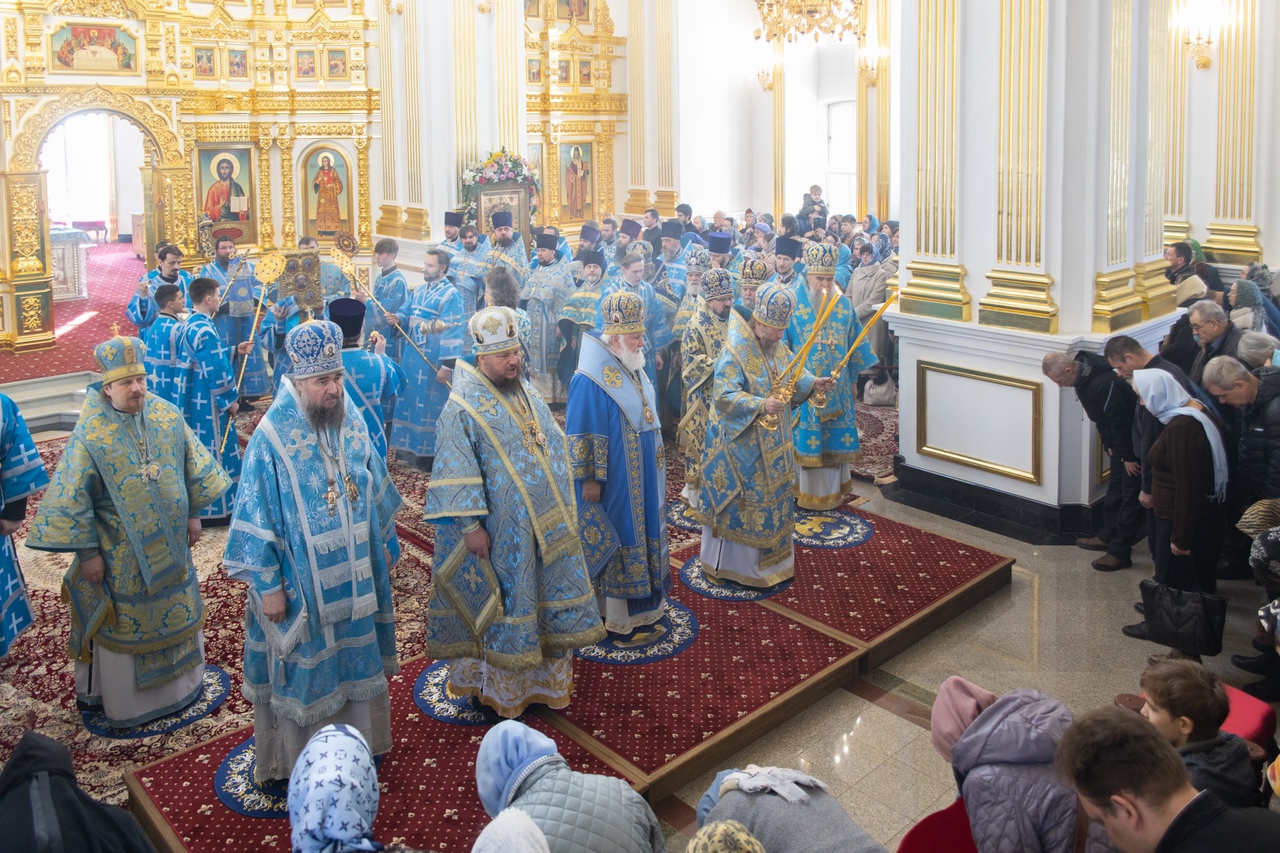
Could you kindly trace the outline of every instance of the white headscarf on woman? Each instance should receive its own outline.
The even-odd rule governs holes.
[[[1215,489],[1212,498],[1219,501],[1225,500],[1228,475],[1226,452],[1219,429],[1212,419],[1204,410],[1187,405],[1193,398],[1168,371],[1157,369],[1136,370],[1132,375],[1134,387],[1147,410],[1163,424],[1168,424],[1173,418],[1184,415],[1195,418],[1202,426],[1211,447],[1214,471]]]

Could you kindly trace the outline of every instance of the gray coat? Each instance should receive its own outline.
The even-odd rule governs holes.
[[[1021,688],[1004,695],[977,717],[956,743],[952,752],[952,765],[970,821],[974,840],[981,853],[1024,853],[1029,850],[1044,853],[1072,853],[1076,828],[1077,793],[1060,779],[1053,764],[1055,749],[1074,718],[1062,703],[1034,689]],[[1103,832],[1091,832],[1086,850],[1096,853],[1110,849]]]
[[[572,771],[561,756],[555,755],[530,765],[525,778],[514,787],[504,807],[514,807],[526,812],[545,835],[552,853],[666,853],[664,836],[657,818],[643,798],[621,779]]]
[[[1191,775],[1193,785],[1199,790],[1210,790],[1228,806],[1245,807],[1258,805],[1261,785],[1261,774],[1250,761],[1248,747],[1242,739],[1230,733],[1220,733],[1215,737],[1207,740],[1189,743],[1178,749]]]
[[[768,853],[885,853],[885,848],[854,823],[839,801],[822,789],[806,788],[807,801],[792,803],[769,791],[752,793],[736,790],[728,790],[707,815],[706,822],[733,820],[740,822],[761,842]]]

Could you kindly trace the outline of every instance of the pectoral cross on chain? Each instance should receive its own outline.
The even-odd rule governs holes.
[[[328,489],[324,495],[328,505],[328,511],[331,516],[336,515],[337,511],[337,500],[341,497],[341,493],[337,488],[335,481],[331,479],[328,482]]]

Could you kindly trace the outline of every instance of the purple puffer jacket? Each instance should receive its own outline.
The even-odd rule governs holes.
[[[1063,703],[1035,689],[1022,688],[1004,695],[978,716],[953,747],[952,765],[970,821],[974,840],[981,853],[1072,853],[1076,828],[1077,796],[1059,777],[1053,763],[1055,748],[1074,719]],[[1094,853],[1113,850],[1100,827],[1091,831],[1087,851]]]

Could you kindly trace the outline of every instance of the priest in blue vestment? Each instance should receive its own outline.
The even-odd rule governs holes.
[[[327,311],[330,320],[338,324],[343,334],[342,356],[345,374],[345,390],[360,410],[377,453],[387,459],[387,414],[405,385],[401,367],[386,354],[386,339],[377,337],[369,350],[361,346],[362,329],[367,307],[356,299],[339,299],[329,304]]]
[[[223,561],[230,578],[248,582],[245,623],[243,696],[254,705],[255,782],[288,778],[296,760],[311,736],[326,725],[342,723],[359,730],[375,755],[392,749],[387,678],[398,673],[390,571],[400,553],[393,517],[403,504],[355,403],[344,393],[342,331],[332,322],[320,320],[299,325],[286,338],[292,369],[250,440]]]
[[[665,597],[671,586],[666,515],[666,472],[664,448],[655,390],[644,371],[644,303],[640,296],[622,290],[603,300],[604,332],[584,335],[577,370],[570,386],[565,417],[583,540],[593,544],[592,529],[604,540],[618,543],[611,553],[588,547],[587,553],[607,631],[624,635],[657,622],[663,615]],[[603,517],[589,509],[593,503],[603,510]]]
[[[861,459],[855,407],[857,373],[877,362],[868,339],[864,339],[841,372],[831,394],[811,396],[800,405],[794,414],[793,437],[797,471],[796,498],[800,507],[811,510],[830,510],[842,505],[851,485],[850,464]],[[805,368],[815,376],[830,376],[863,331],[854,307],[833,280],[839,259],[836,247],[826,243],[811,243],[804,252],[808,278],[795,292],[797,304],[784,340],[791,351],[798,351],[809,338],[826,307],[837,300],[806,358]]]
[[[572,690],[572,650],[601,641],[605,635],[579,537],[568,442],[544,401],[524,380],[518,317],[511,307],[490,307],[475,314],[468,328],[476,349],[476,367],[459,361],[451,395],[440,418],[436,458],[423,516],[436,525],[434,585],[427,622],[427,655],[449,662],[448,689],[456,695],[469,696],[504,717],[517,717],[533,702],[557,709],[567,706]]]
[[[716,361],[711,398],[713,410],[707,429],[701,483],[701,506],[709,521],[702,528],[701,561],[703,570],[711,579],[726,579],[758,588],[771,587],[794,576],[793,548],[795,463],[792,451],[792,408],[817,391],[829,393],[834,385],[829,377],[817,378],[800,367],[798,375],[783,375],[793,353],[781,341],[790,323],[797,298],[788,287],[772,284],[760,288],[750,321],[731,314],[725,344]]]
[[[568,257],[557,254],[557,236],[549,231],[537,235],[536,242],[539,265],[527,275],[519,297],[532,325],[528,368],[531,382],[547,402],[564,402],[566,390],[560,386],[557,368],[561,339],[559,328],[559,318],[563,307],[576,291]]]
[[[492,245],[484,260],[485,271],[499,265],[508,267],[515,275],[522,287],[529,272],[529,260],[523,238],[513,228],[513,217],[511,211],[499,211],[491,214],[492,238]]]
[[[301,324],[301,314],[294,296],[290,295],[265,311],[257,336],[258,342],[271,356],[271,370],[273,395],[279,386],[280,380],[290,371],[290,363],[285,344],[287,333]]]
[[[733,300],[732,280],[726,269],[707,270],[701,278],[704,296],[690,319],[681,344],[681,377],[684,396],[684,414],[678,426],[678,444],[684,455],[685,483],[681,497],[693,516],[702,523],[709,523],[709,518],[701,508],[701,468],[708,422],[713,412],[712,393],[715,365],[724,346]]]
[[[620,275],[610,280],[603,289],[601,303],[614,293],[624,291],[640,295],[645,307],[645,336],[644,347],[646,359],[645,370],[653,384],[657,384],[657,370],[660,363],[664,363],[662,350],[672,342],[672,335],[663,309],[652,287],[644,278],[651,247],[645,241],[638,241],[631,246],[635,251],[629,252],[619,263]],[[597,310],[595,330],[603,331],[605,319],[602,311]]]
[[[405,344],[400,360],[407,388],[395,406],[389,446],[429,469],[435,454],[437,421],[448,397],[455,363],[463,354],[464,328],[462,299],[446,275],[449,264],[449,255],[441,249],[431,249],[426,253],[423,269],[425,280],[398,312],[399,323],[416,346]]]
[[[231,484],[226,474],[185,423],[179,409],[147,392],[143,345],[138,338],[117,336],[99,345],[93,354],[104,379],[89,386],[82,412],[35,517],[26,546],[36,550],[75,554],[62,583],[62,599],[70,608],[69,656],[74,659],[76,700],[82,709],[99,709],[113,728],[134,727],[182,709],[203,694],[205,610],[190,550],[203,535],[199,511],[219,498]]]
[[[233,239],[224,235],[215,240],[215,260],[205,265],[200,272],[200,277],[212,279],[218,283],[220,291],[220,307],[212,320],[226,349],[239,357],[232,360],[239,374],[239,359],[248,359],[240,389],[240,400],[269,394],[271,390],[270,380],[262,352],[256,345],[241,350],[240,344],[254,341],[256,331],[253,324],[257,300],[262,298],[264,288],[255,275],[255,265],[247,260],[242,264],[236,258],[236,246]]]
[[[184,255],[180,248],[168,242],[162,242],[157,249],[157,266],[140,279],[137,290],[126,308],[126,316],[142,332],[155,322],[162,310],[155,298],[155,290],[165,284],[172,284],[179,288],[186,310],[190,309],[187,289],[193,278],[190,272],[179,268]]]
[[[768,278],[768,283],[778,283],[788,286],[797,291],[805,285],[805,265],[799,261],[803,253],[803,246],[800,240],[788,237],[778,236],[775,242],[774,274]]]
[[[22,416],[13,400],[6,395],[0,393],[0,538],[0,601],[0,660],[5,658],[16,638],[34,623],[34,617],[15,550],[13,536],[25,519],[28,498],[50,485],[43,462]]]
[[[217,459],[231,479],[231,486],[216,500],[203,507],[200,512],[202,518],[224,518],[230,515],[235,501],[235,491],[241,467],[241,452],[238,437],[232,420],[238,411],[235,374],[229,352],[213,322],[220,303],[220,288],[216,280],[200,277],[190,285],[194,309],[179,329],[178,371],[175,379],[176,405],[202,445]],[[254,345],[250,340],[240,344],[238,349],[242,354]]]
[[[161,398],[176,405],[178,401],[176,380],[179,372],[180,338],[182,323],[177,317],[185,296],[177,285],[165,283],[157,287],[153,296],[159,309],[156,319],[141,334],[146,351],[145,360],[149,381],[149,390]]]

